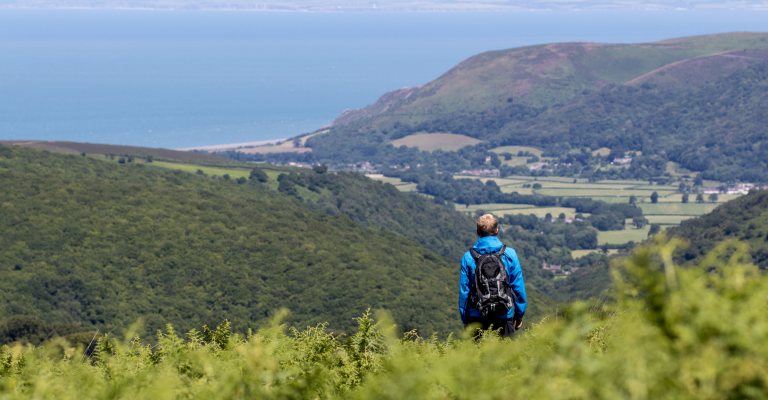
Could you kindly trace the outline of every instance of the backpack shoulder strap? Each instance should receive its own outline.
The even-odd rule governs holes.
[[[477,252],[474,248],[470,248],[469,251],[471,255],[475,261],[480,258],[481,254]]]
[[[501,257],[502,256],[503,256],[505,252],[507,247],[505,246],[507,245],[502,245],[501,249],[500,250],[497,254],[497,255]]]

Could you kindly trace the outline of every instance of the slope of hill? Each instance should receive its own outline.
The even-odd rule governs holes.
[[[753,262],[763,269],[768,269],[768,191],[764,190],[752,193],[719,206],[711,213],[696,219],[685,221],[678,227],[670,230],[670,235],[681,237],[687,240],[691,244],[679,256],[686,261],[699,259],[719,243],[727,239],[736,239],[748,243]]]
[[[130,156],[143,158],[150,157],[157,159],[186,162],[204,163],[211,164],[226,164],[228,160],[213,156],[207,153],[180,151],[160,148],[153,148],[119,145],[101,144],[59,141],[0,141],[0,144],[14,145],[65,154],[80,154],[84,153],[90,155],[97,154],[101,155]]]
[[[283,306],[294,312],[290,321],[299,325],[328,321],[333,329],[349,329],[355,316],[368,306],[389,309],[403,329],[448,332],[459,327],[455,313],[457,257],[472,240],[472,221],[447,207],[431,204],[427,198],[398,192],[395,188],[354,174],[320,174],[310,171],[285,172],[266,184],[214,178],[140,164],[120,164],[77,155],[62,155],[0,145],[0,266],[0,333],[6,337],[41,337],[96,328],[116,332],[142,317],[149,332],[172,320],[181,330],[229,319],[238,330],[261,324]],[[548,287],[539,267],[541,259],[562,253],[556,248],[538,249],[534,237],[512,237],[525,263],[533,321],[554,305],[548,296],[537,290],[537,283]]]
[[[768,138],[763,110],[768,103],[768,33],[734,33],[663,41],[654,43],[618,45],[583,43],[554,44],[483,53],[468,59],[437,79],[421,87],[401,90],[386,95],[369,107],[340,115],[329,133],[310,138],[307,142],[315,159],[343,161],[375,160],[386,164],[399,155],[389,146],[393,141],[415,133],[445,132],[469,136],[487,142],[479,148],[506,145],[533,145],[558,154],[573,148],[640,150],[645,155],[662,157],[692,170],[705,172],[705,176],[722,180],[768,181],[768,170],[761,160],[768,159]]]
[[[294,322],[304,325],[328,320],[335,329],[350,328],[354,317],[368,306],[391,309],[402,327],[445,332],[455,328],[453,262],[399,235],[363,228],[344,215],[330,216],[312,211],[294,199],[264,187],[207,178],[139,165],[119,165],[77,156],[67,156],[0,146],[0,298],[0,313],[5,317],[26,316],[50,323],[82,328],[121,329],[141,317],[150,331],[172,320],[182,329],[229,319],[240,329],[258,324],[283,306],[292,310]]]

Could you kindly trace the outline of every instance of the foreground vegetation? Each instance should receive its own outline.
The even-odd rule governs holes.
[[[390,319],[383,315],[375,323],[367,313],[358,319],[358,330],[350,336],[334,336],[323,324],[301,330],[283,328],[278,315],[270,327],[242,335],[232,335],[227,324],[211,329],[193,330],[182,336],[170,327],[158,333],[153,347],[129,332],[124,339],[102,335],[86,352],[57,339],[38,347],[15,344],[0,349],[0,392],[6,398],[156,398],[477,398],[569,398],[673,398],[678,399],[765,398],[768,394],[768,321],[764,317],[768,294],[768,278],[751,265],[744,246],[735,242],[725,243],[694,267],[683,269],[673,264],[671,255],[676,240],[664,246],[641,250],[614,271],[614,302],[599,304],[576,303],[566,311],[529,328],[511,340],[499,340],[487,331],[478,343],[466,338],[421,338],[414,334],[398,336]]]

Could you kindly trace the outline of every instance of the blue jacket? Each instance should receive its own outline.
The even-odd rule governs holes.
[[[502,259],[507,271],[514,296],[514,308],[508,312],[507,318],[522,318],[525,313],[527,305],[527,301],[522,272],[519,260],[514,249],[507,247]],[[468,317],[481,317],[480,311],[467,305],[470,288],[470,282],[474,282],[474,275],[477,264],[468,250],[461,259],[461,270],[459,284],[459,301],[458,306],[461,319],[463,323],[466,323]],[[481,237],[472,247],[480,254],[486,254],[499,251],[502,246],[502,242],[495,236]]]

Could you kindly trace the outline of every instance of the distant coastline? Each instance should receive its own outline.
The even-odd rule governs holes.
[[[257,141],[239,143],[221,144],[201,146],[178,148],[173,150],[186,151],[222,151],[233,150],[248,147],[265,146],[263,145],[276,144],[288,140],[288,138],[279,138],[281,139],[276,139]]]

